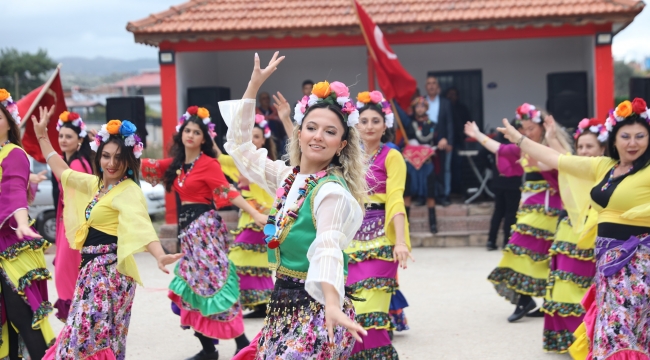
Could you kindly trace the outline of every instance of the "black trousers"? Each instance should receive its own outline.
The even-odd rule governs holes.
[[[0,274],[0,288],[4,301],[4,311],[8,321],[6,325],[9,331],[9,359],[14,360],[22,359],[22,354],[18,354],[18,335],[11,324],[17,328],[23,340],[32,359],[40,359],[44,356],[47,346],[41,331],[32,329],[31,322],[32,322],[33,312],[29,305],[16,293],[12,291],[10,286],[2,274]]]
[[[490,228],[489,232],[488,243],[495,245],[500,223],[503,219],[503,227],[504,239],[503,246],[505,247],[509,240],[512,225],[516,224],[516,217],[521,195],[520,189],[504,189],[494,188],[493,192],[495,196],[495,208],[491,220]]]

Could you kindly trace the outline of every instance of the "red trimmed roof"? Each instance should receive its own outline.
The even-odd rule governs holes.
[[[358,26],[351,0],[192,0],[146,18],[128,23],[126,29],[134,34],[136,42],[155,45],[163,41],[228,39],[272,36],[277,37],[309,35],[314,36],[325,34],[332,35],[339,34],[358,35]],[[555,24],[574,24],[618,22],[627,25],[644,8],[644,2],[636,0],[425,0],[359,0],[371,17],[384,31],[393,32],[431,31],[435,29],[478,28]]]
[[[112,87],[116,88],[129,87],[160,87],[160,73],[156,71],[157,72],[144,72],[140,74],[130,77],[121,80],[112,84]]]

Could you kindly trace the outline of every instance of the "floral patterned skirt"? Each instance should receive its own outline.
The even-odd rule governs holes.
[[[181,215],[186,211],[185,221],[178,221],[181,226],[185,225],[179,236],[183,256],[179,261],[175,269],[175,277],[170,284],[168,296],[176,306],[173,308],[181,318],[181,326],[185,328],[190,327],[195,331],[213,339],[232,339],[244,334],[242,311],[239,301],[239,283],[234,264],[228,258],[228,248],[225,225],[215,210],[211,210],[201,213],[184,206]]]
[[[82,267],[80,271],[66,324],[58,336],[56,344],[48,351],[43,359],[66,359],[121,360],[126,358],[126,341],[136,287],[136,283],[133,278],[123,275],[117,271],[117,244],[110,245],[86,246],[82,248],[81,253],[98,255]]]
[[[355,342],[354,338],[344,327],[338,326],[334,329],[334,343],[329,343],[325,320],[325,307],[313,299],[299,284],[296,288],[283,288],[276,283],[269,305],[264,327],[259,335],[256,343],[252,343],[251,346],[256,346],[255,354],[255,360],[314,360],[337,359],[342,360],[349,359]],[[351,301],[346,298],[344,304],[343,311],[350,319],[355,320],[354,308]],[[278,282],[285,281],[301,284],[301,280],[294,279],[278,276]]]

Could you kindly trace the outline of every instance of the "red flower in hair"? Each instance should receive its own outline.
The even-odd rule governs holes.
[[[602,124],[602,123],[599,119],[593,118],[591,120],[590,118],[589,126],[597,126]]]
[[[79,114],[75,112],[70,112],[68,115],[68,121],[72,121],[76,120],[80,118]]]
[[[198,106],[190,106],[191,107],[188,107],[187,111],[191,116],[197,115],[198,110]]]
[[[632,108],[633,112],[639,115],[643,113],[647,110],[647,105],[645,101],[643,99],[639,98],[635,98],[632,103]]]

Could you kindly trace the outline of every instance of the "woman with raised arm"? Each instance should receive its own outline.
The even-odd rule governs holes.
[[[284,58],[276,52],[266,68],[261,70],[259,57],[255,54],[255,66],[247,89],[242,100],[219,103],[225,123],[229,126],[225,148],[235,161],[245,177],[261,186],[276,198],[264,231],[269,249],[269,262],[277,277],[264,327],[258,337],[245,352],[239,354],[236,359],[265,359],[290,358],[313,359],[349,359],[355,340],[360,341],[360,334],[367,334],[354,320],[354,309],[345,289],[345,279],[347,272],[347,256],[344,252],[361,223],[367,188],[360,137],[355,127],[358,121],[358,112],[354,104],[343,93],[344,86],[332,88],[328,82],[316,83],[311,95],[297,104],[295,119],[298,125],[294,128],[289,147],[289,155],[292,167],[286,166],[284,161],[269,161],[266,149],[257,149],[251,140],[254,121],[256,92]]]
[[[59,192],[57,204],[56,235],[56,249],[54,278],[57,290],[58,299],[53,306],[57,309],[56,317],[64,323],[67,319],[74,292],[75,286],[79,273],[79,266],[81,262],[81,253],[77,250],[70,247],[65,231],[63,217],[64,202],[61,182],[57,181]],[[86,126],[78,113],[65,111],[59,117],[56,128],[59,133],[58,142],[64,160],[72,170],[89,174],[93,174],[92,165],[95,156],[90,147],[90,141],[86,130]]]
[[[595,246],[596,274],[593,285],[583,300],[586,311],[585,319],[586,333],[590,341],[589,357],[595,360],[650,359],[650,254],[650,153],[648,145],[650,130],[650,113],[644,100],[637,98],[632,102],[625,101],[609,114],[605,124],[609,134],[608,145],[609,157],[582,157],[568,156],[548,149],[517,133],[507,124],[499,130],[534,159],[559,170],[559,181],[562,198],[574,228],[579,231],[583,229],[590,206],[598,212],[598,233]]]
[[[574,340],[573,332],[578,328],[584,316],[584,309],[580,303],[587,290],[591,285],[595,273],[594,254],[594,249],[598,213],[591,209],[586,223],[582,232],[575,232],[566,211],[561,211],[554,240],[549,252],[551,257],[550,270],[544,302],[541,310],[544,314],[543,347],[545,351],[561,353],[566,353]],[[580,122],[574,135],[577,156],[594,157],[600,157],[606,154],[608,134],[604,122],[596,119],[585,119]]]
[[[238,276],[234,265],[228,258],[228,244],[225,227],[217,209],[232,203],[249,214],[257,226],[263,227],[267,217],[259,212],[231,187],[224,175],[215,153],[213,126],[208,109],[191,105],[178,121],[169,158],[160,160],[146,159],[141,163],[144,178],[153,184],[163,183],[168,193],[173,189],[181,202],[178,221],[180,230],[179,234],[182,256],[175,270],[175,276],[170,285],[169,297],[172,301],[172,309],[180,317],[181,325],[186,328],[191,327],[202,346],[202,351],[189,359],[196,360],[218,359],[219,353],[214,345],[217,339],[235,339],[238,351],[247,346],[249,342],[244,333]]]
[[[55,338],[47,317],[52,310],[52,304],[48,301],[47,280],[51,278],[45,262],[44,251],[50,244],[39,235],[30,225],[28,210],[29,202],[34,196],[29,184],[30,172],[30,162],[20,140],[20,118],[17,105],[5,89],[0,89],[0,205],[0,281],[0,359],[18,359],[23,357],[20,344],[21,337],[32,359],[42,359],[48,346]]]
[[[503,257],[497,268],[487,277],[495,286],[498,293],[516,305],[515,311],[508,318],[509,322],[517,321],[537,307],[533,297],[544,297],[548,278],[550,257],[548,252],[554,238],[559,214],[562,209],[562,204],[557,185],[557,172],[546,168],[523,152],[514,144],[503,145],[481,133],[474,122],[465,124],[465,134],[474,138],[490,151],[496,154],[499,171],[505,176],[514,176],[524,174],[524,183],[516,222],[507,245],[504,250]],[[546,131],[545,127],[555,123],[550,116],[542,123],[542,112],[530,104],[524,104],[516,109],[516,119],[521,122],[524,133],[532,140],[547,147],[563,149],[563,152],[571,152],[572,148],[563,129],[553,126],[551,131]]]
[[[48,109],[40,107],[40,121],[32,114],[34,130],[45,158],[53,173],[61,182],[64,194],[64,221],[67,239],[71,248],[81,251],[82,256],[79,275],[66,324],[58,337],[55,345],[49,349],[44,359],[124,359],[126,355],[126,340],[136,286],[141,281],[133,254],[148,250],[156,259],[161,271],[168,273],[165,266],[177,260],[180,255],[165,255],[149,217],[145,198],[139,186],[140,157],[143,147],[136,133],[136,126],[128,121],[112,120],[103,126],[90,146],[100,156],[95,156],[92,175],[71,170],[68,165],[53,149],[47,137],[47,125],[55,107]]]

